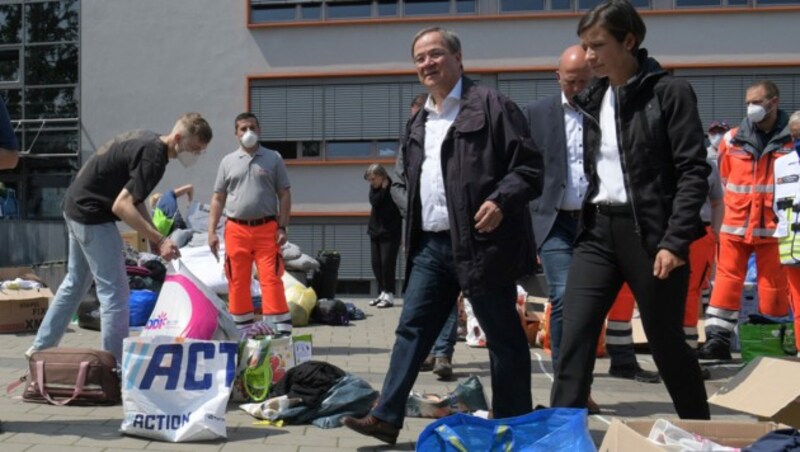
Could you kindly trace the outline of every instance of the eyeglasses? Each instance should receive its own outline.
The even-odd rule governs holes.
[[[446,56],[448,52],[442,49],[433,49],[426,53],[421,53],[414,56],[413,61],[416,66],[421,66],[425,64],[428,58],[432,60],[438,60]]]

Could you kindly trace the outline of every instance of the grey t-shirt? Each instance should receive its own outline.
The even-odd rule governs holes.
[[[277,152],[260,146],[252,156],[240,148],[224,157],[219,166],[214,191],[227,195],[224,212],[226,217],[247,220],[257,219],[278,214],[278,207],[277,194],[279,190],[291,188],[285,165],[281,157]]]
[[[709,189],[708,198],[701,208],[700,215],[703,222],[710,223],[711,221],[711,210],[710,201],[714,199],[714,201],[723,199],[723,189],[721,184],[721,180],[718,167],[716,160],[707,160],[707,161],[711,167],[711,172],[708,177]]]

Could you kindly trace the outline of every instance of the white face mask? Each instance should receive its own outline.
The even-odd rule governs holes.
[[[715,150],[718,149],[719,143],[721,142],[722,136],[721,134],[713,134],[709,135],[709,140],[711,145]]]
[[[749,104],[747,107],[747,116],[750,121],[754,123],[758,123],[762,121],[765,117],[767,112],[765,108],[761,105]]]
[[[190,167],[196,163],[200,155],[199,153],[194,153],[187,150],[181,152],[176,149],[177,153],[177,158],[182,165],[186,168]]]
[[[258,136],[251,130],[247,130],[241,138],[241,144],[246,148],[251,148],[257,144],[258,140]]]

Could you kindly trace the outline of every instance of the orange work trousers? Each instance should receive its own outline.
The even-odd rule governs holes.
[[[262,297],[262,311],[264,315],[277,315],[289,313],[282,278],[284,269],[279,247],[276,241],[277,222],[272,221],[256,226],[243,225],[228,221],[225,226],[225,250],[226,258],[225,267],[229,285],[229,310],[237,323],[253,320],[254,309],[251,292],[252,267],[254,260],[258,271]]]
[[[800,353],[800,267],[796,266],[784,266],[787,277],[794,318],[794,323],[796,346]]]
[[[689,256],[690,273],[684,318],[684,327],[696,327],[699,319],[701,294],[702,290],[708,287],[710,275],[713,267],[717,244],[715,235],[714,235],[710,226],[706,226],[707,234],[694,242],[690,245]]]
[[[760,313],[771,316],[784,316],[788,313],[789,302],[786,272],[779,259],[779,251],[777,241],[757,244],[749,244],[739,237],[734,235],[724,233],[720,235],[720,244],[717,259],[717,268],[714,285],[709,306],[730,311],[739,311],[741,303],[741,297],[746,276],[748,258],[754,251],[756,255],[757,281]]]

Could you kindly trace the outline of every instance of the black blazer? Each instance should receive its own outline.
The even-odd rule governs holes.
[[[531,210],[536,247],[538,251],[552,229],[565,193],[567,178],[567,157],[564,117],[561,92],[528,104],[525,109],[531,131],[531,136],[543,156],[544,168],[543,190],[540,196],[531,202]]]

